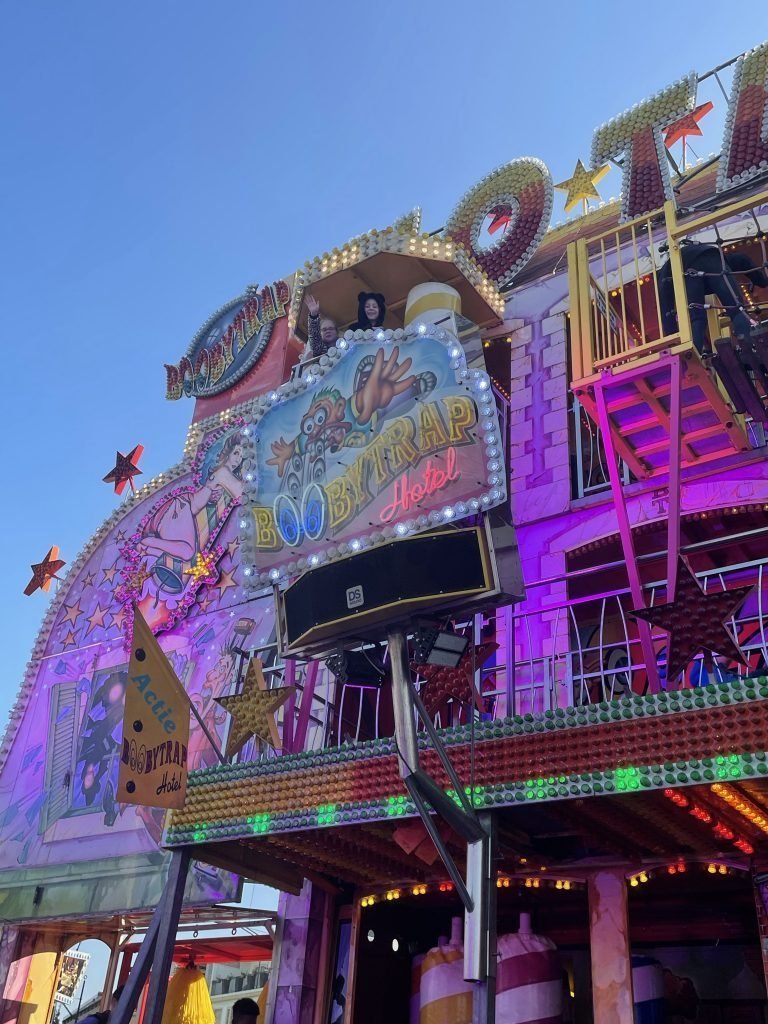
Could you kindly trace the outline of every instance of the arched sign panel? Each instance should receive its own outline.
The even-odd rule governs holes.
[[[404,331],[355,332],[359,337],[342,339],[320,370],[307,377],[263,398],[260,416],[243,430],[252,454],[253,470],[247,474],[243,500],[248,510],[240,522],[246,585],[257,588],[326,561],[333,561],[399,537],[405,537],[498,505],[507,497],[495,400],[486,373],[467,370],[463,351],[455,336],[443,329],[422,324]]]
[[[174,400],[183,396],[201,398],[214,396],[230,389],[251,370],[267,347],[275,320],[285,317],[290,303],[290,287],[282,280],[259,291],[254,287],[213,314],[196,335],[186,354],[177,365],[166,364],[167,384],[166,398]]]

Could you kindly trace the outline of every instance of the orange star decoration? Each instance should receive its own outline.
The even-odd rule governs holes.
[[[566,191],[565,211],[569,212],[580,202],[584,203],[585,213],[588,198],[600,200],[600,196],[595,186],[610,170],[610,165],[606,164],[594,170],[587,170],[579,158],[573,174],[570,178],[554,186],[557,190]]]
[[[733,662],[746,662],[746,658],[736,643],[726,624],[754,588],[750,586],[723,591],[704,592],[682,557],[679,565],[678,578],[673,600],[651,608],[632,611],[632,615],[659,627],[669,634],[666,677],[668,682],[677,678],[699,651],[715,652]]]
[[[714,107],[713,102],[709,101],[698,106],[693,110],[663,130],[665,146],[669,148],[677,142],[682,140],[685,144],[688,136],[703,136],[699,123]]]
[[[53,545],[42,561],[43,562],[31,565],[33,574],[24,591],[25,595],[29,596],[39,589],[46,592],[50,590],[52,580],[60,578],[55,574],[67,563],[58,557],[60,548]]]
[[[294,691],[294,687],[284,687],[268,688],[262,669],[262,662],[255,658],[250,661],[241,693],[216,699],[217,703],[231,715],[232,719],[226,747],[225,756],[230,757],[239,752],[250,737],[254,736],[276,748],[280,748],[282,745],[274,715]]]
[[[184,571],[186,575],[191,576],[194,580],[209,583],[214,581],[216,577],[215,555],[211,554],[205,554],[201,552],[197,556],[195,563],[188,569]]]

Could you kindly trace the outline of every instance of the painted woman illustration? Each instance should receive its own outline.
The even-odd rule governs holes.
[[[169,497],[155,512],[144,529],[139,545],[140,552],[148,556],[147,568],[156,605],[158,601],[172,599],[183,592],[189,580],[185,575],[199,553],[206,550],[220,531],[234,506],[242,496],[244,455],[237,428],[213,443],[206,453],[199,471],[200,484],[196,491]]]

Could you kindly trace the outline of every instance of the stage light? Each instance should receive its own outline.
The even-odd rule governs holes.
[[[386,671],[384,667],[377,648],[372,647],[364,650],[352,651],[340,650],[329,656],[326,660],[327,666],[340,684],[350,683],[354,685],[373,687],[380,687],[386,675]]]
[[[458,635],[451,631],[440,631],[436,629],[419,628],[414,635],[414,660],[419,663],[454,668],[458,666],[469,644],[469,637]]]

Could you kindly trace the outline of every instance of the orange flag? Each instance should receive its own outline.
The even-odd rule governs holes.
[[[163,808],[180,808],[184,805],[187,781],[187,754],[189,739],[189,700],[186,693],[147,623],[136,608],[134,615],[133,635],[124,713],[122,749],[119,770],[117,800],[126,803]]]

